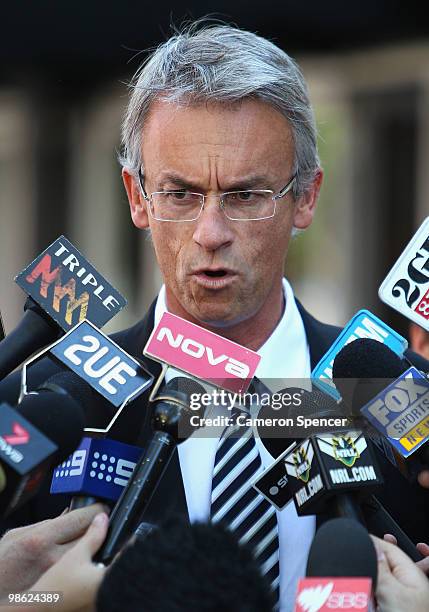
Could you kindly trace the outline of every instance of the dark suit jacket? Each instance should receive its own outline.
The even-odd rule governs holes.
[[[382,454],[378,453],[378,458],[386,483],[377,496],[408,535],[415,541],[429,541],[429,491],[408,483],[396,469],[386,460]],[[149,505],[145,515],[145,521],[156,522],[169,513],[178,513],[187,516],[187,508],[177,451],[167,469],[165,474]],[[147,405],[148,393],[125,409],[108,436],[133,444],[145,445],[151,433],[148,411],[141,407]],[[69,503],[69,496],[49,496],[50,476],[37,497],[7,520],[0,524],[1,530],[38,521],[55,516]],[[143,356],[142,351],[153,328],[155,305],[154,301],[143,320],[126,330],[113,334],[112,339],[129,353],[142,361],[145,366],[156,378],[162,369],[159,364]],[[297,300],[297,305],[303,321],[309,345],[311,364],[311,368],[315,366],[340,333],[341,328],[319,322],[306,311]],[[29,369],[28,376],[28,388],[33,390],[61,368],[54,361],[43,359]],[[12,405],[16,404],[19,391],[20,373],[14,373],[0,383],[0,400],[7,401]],[[429,362],[408,350],[407,356],[418,368],[425,371],[429,371]],[[141,435],[137,441],[136,434],[139,430]],[[318,524],[322,521],[324,517],[318,517]]]

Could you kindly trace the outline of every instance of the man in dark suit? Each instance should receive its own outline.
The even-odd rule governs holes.
[[[260,353],[262,360],[256,376],[266,379],[306,378],[341,330],[317,321],[295,300],[291,287],[282,274],[291,236],[311,225],[322,180],[322,172],[317,154],[315,122],[303,76],[293,60],[272,43],[253,34],[229,27],[218,26],[181,33],[160,46],[136,77],[123,126],[122,172],[133,223],[145,232],[149,231],[164,281],[163,289],[143,320],[130,329],[114,335],[113,339],[131,354],[141,359],[143,348],[155,323],[166,310]],[[205,520],[213,516],[213,491],[219,488],[221,497],[241,471],[236,466],[227,473],[228,457],[222,459],[219,471],[224,481],[212,477],[218,459],[219,439],[198,447],[191,438],[180,446],[149,507],[145,520],[157,519],[168,510],[189,514],[190,520]],[[290,609],[296,579],[304,570],[306,554],[315,530],[315,517],[298,519],[291,507],[277,516],[278,525],[266,534],[272,555],[264,563],[279,574],[273,583],[280,587],[282,610]],[[385,491],[386,503],[404,527],[415,539],[427,538],[427,491],[409,485],[384,461],[387,476],[395,484]],[[111,436],[134,443],[144,420],[141,410],[129,407],[118,420]],[[264,467],[272,460],[263,444],[250,441],[249,464],[243,454],[240,465]],[[57,365],[43,361],[30,371],[29,388],[34,388],[54,371]],[[17,375],[0,384],[1,397],[12,402],[17,398]],[[41,496],[30,507],[34,514],[20,520],[39,520],[47,506]],[[251,505],[257,511],[258,499],[243,503],[232,521],[236,523]],[[160,365],[144,357],[143,361],[156,377]],[[147,417],[139,441],[143,446],[150,432]],[[419,365],[418,357],[409,355]],[[223,507],[233,504],[232,498]]]

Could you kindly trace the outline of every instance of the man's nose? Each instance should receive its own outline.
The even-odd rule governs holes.
[[[207,250],[212,251],[225,247],[232,243],[234,236],[231,226],[233,222],[226,217],[220,205],[220,199],[218,195],[211,195],[205,197],[204,207],[199,218],[197,219],[193,238],[199,245]]]

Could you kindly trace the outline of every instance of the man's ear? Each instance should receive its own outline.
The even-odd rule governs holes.
[[[148,215],[146,206],[146,202],[141,191],[137,178],[127,170],[123,168],[122,173],[122,178],[128,198],[132,220],[135,226],[140,229],[147,229],[149,225]]]
[[[413,351],[424,357],[425,359],[429,359],[429,332],[428,332],[418,325],[412,322],[409,329],[410,347]]]
[[[306,229],[311,223],[313,219],[321,186],[323,178],[323,172],[321,168],[317,169],[312,185],[298,198],[295,206],[294,221],[293,226],[298,229]]]

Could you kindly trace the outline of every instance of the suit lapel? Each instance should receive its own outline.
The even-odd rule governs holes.
[[[304,326],[307,338],[310,353],[311,369],[313,370],[330,346],[331,346],[342,330],[340,327],[325,324],[318,321],[306,311],[300,302],[296,298],[296,304],[300,313]]]

